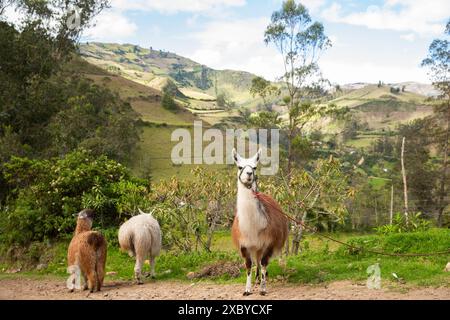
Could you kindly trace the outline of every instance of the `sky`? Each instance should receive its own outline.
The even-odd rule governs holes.
[[[272,13],[281,8],[282,0],[112,0],[111,8],[104,11],[97,17],[95,26],[85,32],[82,41],[96,41],[134,44],[173,52],[216,69],[231,69],[248,71],[272,80],[280,76],[283,70],[282,57],[274,47],[265,45],[263,35]],[[429,82],[426,72],[419,64],[426,57],[429,46],[433,39],[442,38],[446,23],[450,16],[450,0],[303,0],[299,1],[308,8],[313,20],[323,23],[326,35],[332,40],[333,46],[321,55],[319,62],[323,75],[334,83],[377,82],[394,83],[406,81]]]

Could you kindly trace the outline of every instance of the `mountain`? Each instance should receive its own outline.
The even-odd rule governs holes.
[[[254,110],[261,100],[253,98],[249,92],[253,74],[247,72],[230,70],[216,70],[173,53],[127,44],[122,45],[116,44],[88,43],[79,45],[80,56],[75,59],[72,67],[97,84],[108,87],[131,105],[149,125],[143,127],[140,146],[136,151],[132,167],[135,172],[141,174],[151,171],[155,178],[166,177],[175,174],[188,177],[190,173],[190,166],[174,166],[167,159],[170,149],[176,142],[171,141],[171,132],[180,126],[192,129],[193,120],[200,119],[205,122],[204,126],[217,125],[232,127],[241,126],[242,118],[238,110],[240,106]],[[340,107],[348,107],[351,111],[352,118],[361,124],[356,137],[347,142],[347,146],[365,148],[387,131],[395,130],[399,124],[430,115],[433,111],[427,97],[434,95],[434,89],[429,85],[412,82],[394,84],[378,85],[366,83],[356,83],[344,85],[329,95],[327,103],[333,103]],[[330,139],[345,128],[346,122],[332,118],[326,118],[314,122],[304,129],[309,131],[320,130]],[[169,79],[175,82],[180,92],[176,99],[181,108],[176,112],[167,110],[161,106],[162,89]],[[278,97],[274,102],[273,107],[285,120],[287,110]],[[218,107],[216,97],[223,94],[233,105],[225,107]],[[224,169],[213,165],[214,170]]]
[[[201,110],[219,109],[216,103],[217,94],[224,94],[228,99],[241,106],[253,103],[253,99],[249,92],[252,78],[256,76],[245,71],[222,70],[216,70],[171,52],[140,47],[135,45],[127,44],[97,43],[92,42],[79,45],[79,54],[90,63],[107,70],[111,73],[118,75],[157,90],[161,90],[169,79],[173,80],[177,85],[180,91],[187,97],[186,106],[192,109]]]

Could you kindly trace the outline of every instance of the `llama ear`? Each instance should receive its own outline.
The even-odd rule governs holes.
[[[260,158],[262,151],[260,148],[253,158],[253,159],[257,164],[260,160]]]
[[[238,154],[235,148],[233,148],[232,152],[233,160],[235,161],[236,165],[239,161],[240,156]]]

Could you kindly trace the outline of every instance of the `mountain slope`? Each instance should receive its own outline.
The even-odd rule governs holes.
[[[172,53],[150,48],[144,48],[134,45],[128,44],[86,43],[79,46],[80,55],[89,62],[113,73],[158,90],[162,89],[168,78],[176,82],[181,92],[189,98],[188,105],[195,109],[217,109],[215,101],[217,94],[224,94],[231,100],[240,105],[250,104],[253,100],[249,92],[251,81],[254,75],[248,72],[227,70],[215,70],[184,57]]]

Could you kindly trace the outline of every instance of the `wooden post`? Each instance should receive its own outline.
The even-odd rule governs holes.
[[[394,191],[394,187],[392,183],[391,188],[391,193],[390,210],[390,223],[392,226],[393,220],[393,201]]]
[[[401,158],[402,174],[403,178],[404,192],[404,211],[406,222],[407,224],[408,222],[408,201],[407,188],[406,171],[405,173],[404,159],[405,139],[407,138],[403,137],[402,141]]]

